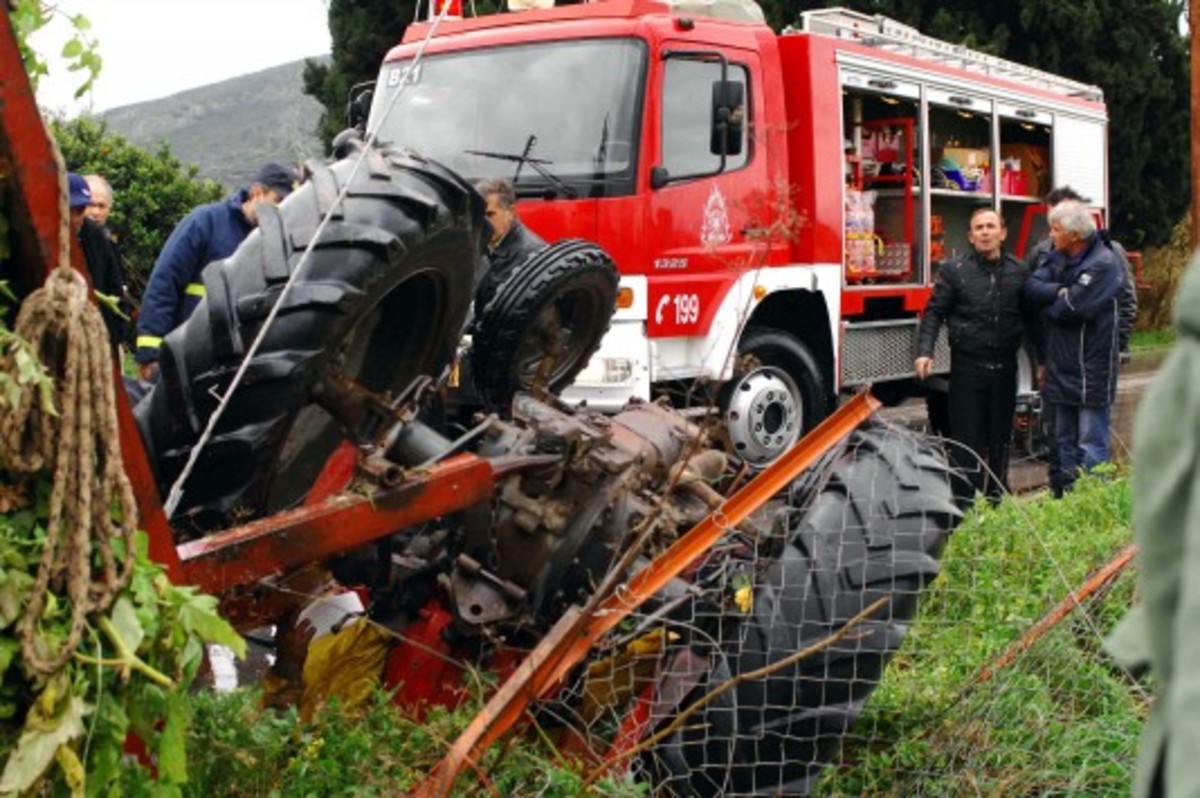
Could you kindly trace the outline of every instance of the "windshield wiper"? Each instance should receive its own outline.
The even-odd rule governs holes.
[[[530,153],[537,141],[536,136],[531,134],[522,153],[515,154],[465,149],[465,153],[482,157],[508,161],[517,163],[517,168],[513,178],[514,187],[518,184],[522,167],[527,164],[536,172],[545,179],[558,191],[568,198],[576,198],[579,192],[547,169],[545,165],[552,165],[552,161],[531,157]]]

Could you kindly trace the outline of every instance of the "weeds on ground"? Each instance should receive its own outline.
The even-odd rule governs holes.
[[[1103,657],[1100,642],[1132,604],[1135,579],[1130,568],[1096,598],[1076,610],[985,682],[980,675],[1053,607],[1131,542],[1129,480],[1111,474],[1082,479],[1065,499],[1007,500],[994,509],[981,502],[952,535],[942,560],[942,573],[925,594],[919,616],[855,729],[847,737],[840,766],[828,773],[821,792],[834,795],[1117,794],[1128,791],[1138,736],[1147,710],[1146,691]]]
[[[303,723],[294,709],[283,712],[261,709],[259,690],[243,688],[227,693],[205,693],[195,696],[189,740],[190,778],[185,788],[187,795],[220,798],[227,796],[392,796],[408,794],[427,775],[479,709],[481,703],[473,701],[455,711],[436,708],[418,722],[394,705],[386,691],[378,689],[370,706],[349,713],[333,702],[308,723]],[[582,765],[559,758],[548,741],[534,736],[517,738],[512,746],[495,745],[480,767],[488,780],[485,786],[470,772],[460,778],[456,795],[535,796],[569,798],[585,795],[631,797],[647,795],[642,787],[614,779],[602,781],[590,789],[585,786]]]

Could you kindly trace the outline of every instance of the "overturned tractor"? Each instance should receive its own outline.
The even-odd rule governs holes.
[[[798,479],[768,468],[747,484],[701,426],[662,403],[632,404],[614,416],[566,406],[553,396],[583,368],[610,323],[617,281],[610,259],[595,245],[571,239],[549,247],[508,274],[476,319],[469,363],[476,404],[460,401],[455,353],[478,275],[485,228],[480,197],[453,172],[404,150],[359,146],[343,162],[309,165],[309,179],[228,259],[205,270],[206,303],[163,343],[162,380],[135,411],[159,493],[179,483],[183,497],[172,526],[178,575],[224,596],[226,613],[246,627],[273,620],[275,580],[307,562],[327,560],[340,581],[367,592],[371,619],[415,642],[393,648],[385,673],[410,707],[456,700],[453,661],[543,679],[514,703],[540,697],[543,722],[596,752],[607,753],[670,795],[807,793],[902,642],[922,588],[937,575],[940,550],[959,517],[946,458],[937,445],[913,433],[877,425],[853,430],[870,412],[864,397],[816,431],[822,441],[789,464]],[[580,618],[620,605],[623,620],[583,635]],[[628,585],[649,573],[658,578],[639,598],[620,604]],[[471,752],[505,730],[492,725],[461,745]],[[457,773],[452,756],[429,788],[448,789]],[[709,528],[709,542],[696,546],[692,535]],[[512,665],[533,648],[529,667]]]

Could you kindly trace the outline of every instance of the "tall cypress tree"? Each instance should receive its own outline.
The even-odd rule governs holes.
[[[324,107],[317,132],[328,150],[333,137],[346,127],[346,106],[350,89],[356,84],[376,79],[385,54],[400,41],[408,24],[414,20],[417,0],[330,0],[328,15],[332,44],[332,55],[329,64],[307,61],[304,72],[304,92],[318,100]]]

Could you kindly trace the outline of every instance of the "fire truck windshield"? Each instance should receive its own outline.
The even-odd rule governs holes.
[[[409,60],[385,63],[372,104],[369,126],[381,140],[401,145],[439,161],[473,181],[486,178],[513,178],[521,195],[610,196],[633,192],[637,135],[646,58],[644,45],[633,39],[594,39],[539,43],[426,56],[414,68]]]

